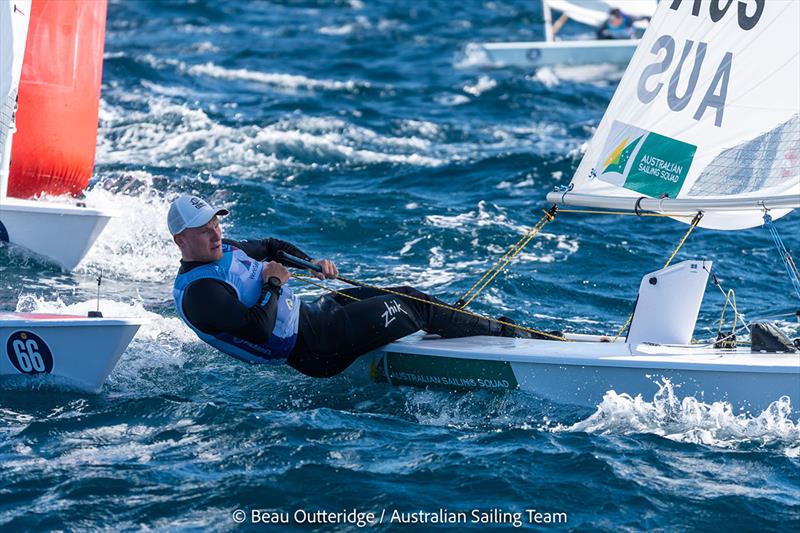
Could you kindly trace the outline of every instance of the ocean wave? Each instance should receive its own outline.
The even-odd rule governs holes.
[[[253,71],[246,69],[231,69],[219,66],[209,62],[201,65],[188,65],[184,63],[179,63],[182,69],[189,74],[210,76],[214,78],[232,80],[252,81],[292,91],[302,88],[309,89],[320,89],[334,91],[352,91],[360,87],[366,88],[371,86],[368,82],[350,80],[344,81],[325,79],[316,79],[301,75]]]
[[[349,124],[335,118],[292,116],[263,127],[255,125],[227,126],[210,118],[206,112],[163,96],[150,96],[144,102],[145,110],[129,111],[109,103],[103,103],[97,155],[98,162],[105,164],[136,164],[172,167],[203,167],[216,173],[248,179],[252,178],[267,179],[277,170],[298,170],[321,164],[332,164],[332,160],[354,163],[378,164],[385,163],[434,167],[444,164],[447,160],[438,156],[430,141],[417,137],[383,136],[370,129]]]

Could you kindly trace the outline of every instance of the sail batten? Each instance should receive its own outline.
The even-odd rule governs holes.
[[[691,2],[661,2],[571,182],[571,193],[551,195],[574,205],[620,209],[646,209],[684,213],[683,209],[697,209],[712,214],[703,218],[701,227],[721,229],[737,229],[761,225],[764,206],[781,210],[772,215],[773,220],[800,206],[796,200],[800,195],[800,95],[797,84],[800,79],[800,32],[796,31],[800,13],[800,2],[789,0],[758,2],[758,9],[739,10],[734,2],[714,9],[704,2],[698,12]]]

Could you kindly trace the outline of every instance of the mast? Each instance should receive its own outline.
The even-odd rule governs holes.
[[[542,0],[542,4],[543,16],[545,28],[545,38],[548,43],[554,41],[554,36],[552,20],[552,12],[547,0]]]
[[[15,0],[4,2],[0,8],[0,201],[5,199],[8,182],[12,136],[15,130],[15,119],[17,104],[17,92],[20,79],[29,21],[30,7],[30,0]]]

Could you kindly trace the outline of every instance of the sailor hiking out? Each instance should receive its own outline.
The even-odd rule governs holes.
[[[280,253],[286,253],[319,266],[318,278],[336,278],[339,271],[333,262],[325,259],[315,260],[293,244],[276,238],[239,241],[223,239],[218,217],[229,213],[226,209],[214,209],[200,197],[184,195],[173,201],[168,214],[168,225],[174,241],[181,251],[181,265],[174,283],[173,294],[179,316],[204,341],[219,350],[238,359],[255,364],[286,364],[309,376],[326,377],[340,373],[361,355],[422,329],[448,338],[481,335],[516,337],[530,337],[529,333],[485,318],[459,313],[451,308],[437,306],[443,302],[409,286],[390,288],[392,294],[374,288],[358,287],[323,296],[312,303],[305,303],[296,296],[289,285],[290,272]]]

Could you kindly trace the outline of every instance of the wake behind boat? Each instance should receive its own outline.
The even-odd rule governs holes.
[[[795,413],[800,412],[800,353],[776,331],[765,345],[753,338],[751,348],[735,348],[736,320],[742,318],[731,290],[726,294],[734,309],[734,326],[719,337],[704,344],[692,342],[696,319],[711,267],[709,262],[698,260],[669,265],[694,228],[737,230],[764,225],[777,245],[778,255],[800,300],[800,275],[773,222],[800,205],[800,101],[797,97],[797,81],[800,77],[800,34],[796,31],[800,2],[762,3],[757,10],[693,11],[689,3],[661,2],[568,188],[548,194],[548,200],[561,207],[561,212],[577,211],[594,216],[628,214],[673,218],[690,226],[663,269],[644,275],[633,315],[617,334],[601,337],[567,335],[566,342],[485,338],[445,339],[410,338],[390,344],[371,357],[372,377],[395,384],[524,390],[560,402],[596,406],[607,391],[652,397],[660,380],[669,380],[684,395],[731,403],[734,408],[758,412],[780,398],[788,398]],[[551,221],[558,209],[554,207],[538,228]]]

